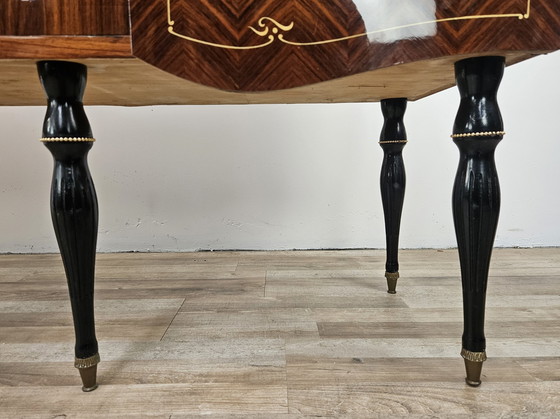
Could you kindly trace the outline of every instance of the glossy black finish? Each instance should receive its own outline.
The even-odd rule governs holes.
[[[59,61],[42,61],[37,64],[41,82],[48,98],[48,107],[43,126],[43,138],[64,137],[92,137],[92,131],[83,107],[82,99],[87,79],[87,69],[83,64]]]
[[[464,310],[464,320],[463,347],[472,352],[484,352],[486,345],[484,331],[485,301],[490,260],[498,221],[500,206],[500,190],[494,158],[495,149],[503,135],[476,135],[471,137],[453,139],[460,151],[460,160],[453,191],[453,213],[459,252],[462,279]],[[480,57],[457,62],[455,67],[457,83],[461,96],[461,102],[454,127],[454,134],[497,132],[503,131],[503,124],[497,101],[497,93],[504,69],[504,59],[500,57]]]
[[[54,169],[51,193],[51,211],[54,228],[65,268],[71,301],[76,339],[75,354],[77,358],[88,358],[98,353],[98,346],[95,334],[93,298],[94,290],[94,276],[98,220],[98,209],[96,193],[87,162],[87,155],[92,146],[92,142],[53,142],[44,143],[54,157]],[[44,124],[43,134],[44,138],[65,137],[92,137],[91,129],[83,108],[82,99],[86,83],[87,68],[77,63],[43,61],[38,63],[39,76],[48,98],[48,108]]]
[[[402,152],[406,143],[407,137],[403,119],[407,105],[407,99],[403,98],[389,99],[380,101],[384,119],[384,123],[380,137],[380,144],[384,151],[384,158],[382,166],[380,184],[385,220],[387,257],[386,262],[386,272],[395,273],[399,272],[398,253],[400,227],[406,184],[406,176]],[[396,292],[390,289],[390,293]]]

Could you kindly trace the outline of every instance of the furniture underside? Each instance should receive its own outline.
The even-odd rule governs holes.
[[[88,87],[83,101],[88,105],[110,105],[129,106],[197,104],[249,104],[374,102],[389,98],[404,97],[414,101],[455,85],[453,63],[471,56],[453,56],[395,66],[317,84],[285,90],[253,93],[224,91],[190,82],[160,70],[136,58],[118,59],[103,59],[97,58],[71,60],[88,65]],[[45,97],[38,84],[35,64],[37,60],[25,59],[0,60],[0,105],[44,105]],[[505,54],[507,64],[511,65],[547,51],[531,52],[518,51]]]

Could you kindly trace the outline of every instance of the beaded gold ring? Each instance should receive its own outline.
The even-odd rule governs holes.
[[[45,137],[40,139],[41,142],[93,142],[97,141],[93,138],[85,137],[59,137],[45,138]]]
[[[503,136],[507,133],[504,131],[489,131],[485,132],[464,133],[455,134],[451,134],[451,138],[464,138],[482,136]]]
[[[408,143],[408,140],[383,140],[378,142],[380,143],[378,144],[385,144],[402,143]]]

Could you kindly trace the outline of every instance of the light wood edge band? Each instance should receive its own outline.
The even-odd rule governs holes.
[[[84,369],[92,367],[96,365],[100,362],[100,358],[99,353],[96,354],[88,358],[83,359],[81,358],[75,358],[75,361],[74,366],[79,369]]]
[[[398,280],[400,277],[399,272],[392,273],[388,272],[385,272],[385,275],[386,279],[393,280]]]
[[[472,362],[477,362],[481,363],[486,361],[487,357],[486,352],[472,352],[467,350],[463,348],[461,352],[461,356],[465,359]]]
[[[93,142],[97,141],[93,138],[83,137],[55,137],[51,138],[41,138],[40,141],[43,142]]]
[[[378,144],[391,144],[402,143],[404,144],[408,143],[408,140],[383,140],[378,142],[380,143]]]
[[[453,134],[452,133],[451,138],[463,138],[474,137],[483,136],[481,137],[488,136],[502,136],[506,135],[506,131],[488,131],[486,132],[481,132],[465,133]]]

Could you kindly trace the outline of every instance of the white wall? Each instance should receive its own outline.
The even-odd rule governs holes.
[[[197,106],[129,108],[93,107],[86,109],[98,140],[89,156],[100,204],[99,251],[180,251],[202,249],[379,248],[384,247],[383,217],[378,183],[382,154],[377,142],[382,122],[379,104],[345,104],[337,105]],[[525,62],[507,69],[499,97],[508,134],[497,150],[497,163],[502,183],[502,210],[496,246],[560,246],[558,179],[560,175],[559,89],[557,74],[560,67],[560,53]],[[402,225],[401,246],[406,248],[455,247],[450,200],[452,185],[459,153],[449,137],[458,102],[457,90],[452,89],[409,105],[406,121],[410,142],[405,150],[408,184]],[[49,252],[57,250],[48,208],[52,161],[49,153],[38,141],[44,110],[40,107],[0,107],[0,147],[0,252]]]

